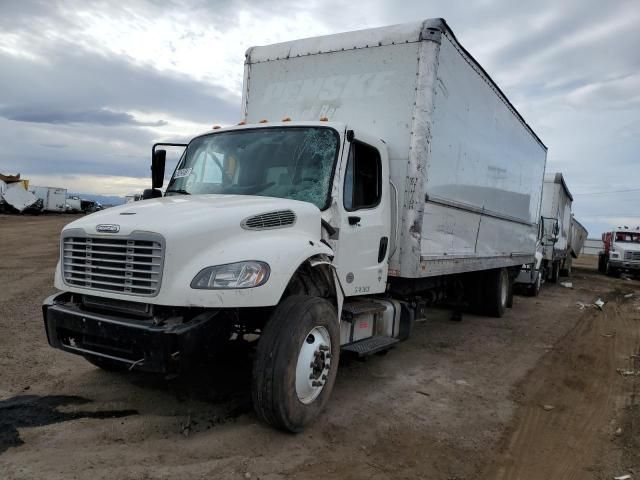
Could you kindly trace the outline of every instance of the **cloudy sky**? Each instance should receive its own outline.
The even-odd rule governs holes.
[[[305,1],[273,0],[268,2],[195,0],[184,1],[158,0],[117,2],[0,0],[0,173],[21,173],[35,184],[62,186],[72,191],[123,195],[147,187],[150,145],[158,140],[181,140],[216,125],[239,121],[244,53],[249,46],[443,16],[461,42],[490,73],[549,148],[547,171],[563,171],[575,197],[574,212],[595,237],[610,224],[640,224],[640,3],[636,0],[587,1],[583,0],[516,2],[507,0],[449,1]]]

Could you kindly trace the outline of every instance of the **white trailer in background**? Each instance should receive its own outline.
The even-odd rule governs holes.
[[[166,150],[152,147],[152,190],[145,191],[146,200],[99,212],[65,226],[55,286],[63,292],[47,300],[43,309],[50,345],[78,354],[103,367],[166,372],[188,367],[189,357],[231,337],[248,340],[258,335],[253,374],[253,404],[260,418],[280,428],[298,432],[322,410],[333,388],[340,353],[362,355],[380,352],[407,338],[423,306],[446,298],[461,305],[465,300],[486,315],[501,316],[510,305],[512,281],[522,264],[534,262],[547,149],[487,73],[461,45],[443,19],[432,20],[251,48],[246,53],[241,124],[212,130],[191,140],[162,196]]]
[[[571,219],[571,224],[568,251],[561,274],[568,276],[571,276],[572,263],[572,259],[578,258],[581,253],[588,235],[588,232],[582,224],[576,220],[572,214]]]
[[[66,212],[66,204],[67,190],[63,188],[36,186],[30,186],[29,191],[37,197],[43,200],[43,211],[54,212]]]
[[[573,198],[567,186],[562,173],[545,174],[542,198],[541,215],[538,234],[538,246],[536,254],[536,261],[523,267],[515,281],[516,285],[526,287],[529,294],[538,295],[541,285],[546,281],[556,283],[561,275],[568,276],[571,270],[572,255],[577,257],[586,237],[586,231],[582,225],[573,218],[571,211]],[[572,235],[575,235],[575,249],[571,242]]]
[[[572,219],[571,210],[573,198],[567,186],[562,173],[545,174],[542,201],[542,234],[543,260],[542,265],[546,273],[546,279],[552,283],[556,283],[562,271],[566,271],[571,261],[570,256],[571,221]]]

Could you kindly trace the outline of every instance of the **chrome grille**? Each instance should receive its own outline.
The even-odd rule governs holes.
[[[631,252],[632,254],[632,260],[636,260],[640,261],[640,252]]]
[[[164,254],[164,240],[160,235],[134,232],[130,237],[87,236],[83,231],[72,230],[63,234],[61,250],[63,280],[67,285],[90,289],[135,295],[154,296],[158,293],[161,283]]]
[[[296,220],[296,216],[294,212],[290,210],[279,210],[249,217],[243,220],[241,223],[242,228],[252,230],[272,229],[285,227],[293,225]]]

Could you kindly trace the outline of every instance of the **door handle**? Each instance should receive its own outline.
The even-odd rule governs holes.
[[[358,225],[361,220],[361,217],[357,216],[349,216],[348,219],[349,224],[353,226],[356,225]]]

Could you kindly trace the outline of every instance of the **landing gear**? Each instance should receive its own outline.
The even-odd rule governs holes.
[[[339,328],[336,310],[326,299],[303,295],[294,295],[285,299],[277,306],[263,332],[258,344],[253,371],[252,399],[255,411],[262,420],[278,428],[292,432],[299,432],[319,414],[329,398],[335,381],[340,353]]]

